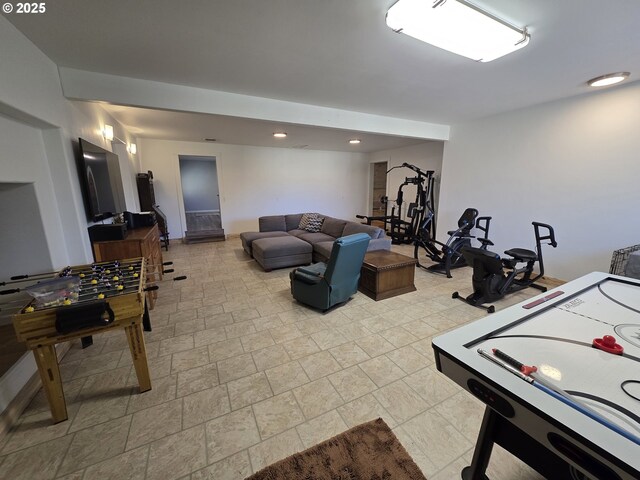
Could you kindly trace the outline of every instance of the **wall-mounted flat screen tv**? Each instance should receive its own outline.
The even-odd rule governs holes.
[[[119,162],[117,155],[87,141],[79,138],[79,147],[78,170],[88,220],[95,222],[109,218],[125,210],[125,204]]]

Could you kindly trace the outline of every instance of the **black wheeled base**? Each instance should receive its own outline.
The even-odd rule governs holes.
[[[493,305],[487,306],[484,305],[475,301],[474,302],[473,294],[465,298],[461,296],[458,291],[452,293],[452,299],[458,299],[468,304],[477,308],[483,309],[487,311],[487,313],[495,313],[495,308]]]
[[[452,293],[452,298],[461,300],[470,305],[487,311],[487,313],[495,313],[495,308],[493,305],[485,306],[486,301],[482,292],[476,292],[466,297],[462,297],[457,291]],[[514,283],[508,291],[497,298],[494,296],[493,300],[499,300],[508,294],[514,293],[530,287],[538,290],[542,292],[547,292],[547,287],[536,283],[522,284]]]

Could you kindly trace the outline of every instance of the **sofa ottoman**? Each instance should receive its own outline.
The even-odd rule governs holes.
[[[252,243],[256,240],[264,238],[270,238],[288,236],[290,235],[286,232],[282,231],[263,231],[259,232],[244,232],[240,234],[240,236],[243,248],[248,255],[253,256],[252,251]]]
[[[251,248],[254,258],[266,272],[275,268],[279,268],[309,264],[312,262],[312,252],[313,248],[311,244],[295,237],[288,235],[287,236],[264,238],[252,241]]]

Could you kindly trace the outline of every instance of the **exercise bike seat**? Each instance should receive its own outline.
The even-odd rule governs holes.
[[[528,262],[535,261],[539,258],[536,253],[530,250],[521,248],[514,248],[503,252],[507,255],[511,256],[515,260],[521,262]]]
[[[483,247],[485,248],[488,246],[493,246],[494,244],[490,239],[481,237],[476,239],[480,242]]]
[[[471,230],[474,226],[476,219],[478,215],[478,210],[474,208],[467,208],[460,217],[458,221],[458,229],[447,232],[449,236],[462,237],[470,237]]]

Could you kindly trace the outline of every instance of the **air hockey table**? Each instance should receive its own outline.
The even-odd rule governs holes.
[[[487,480],[486,470],[494,443],[500,445],[549,479],[640,480],[640,281],[609,274],[594,272],[518,304],[433,338],[437,369],[485,403],[486,407],[471,465],[462,470],[464,480]],[[537,367],[537,371],[520,369],[520,365]]]

